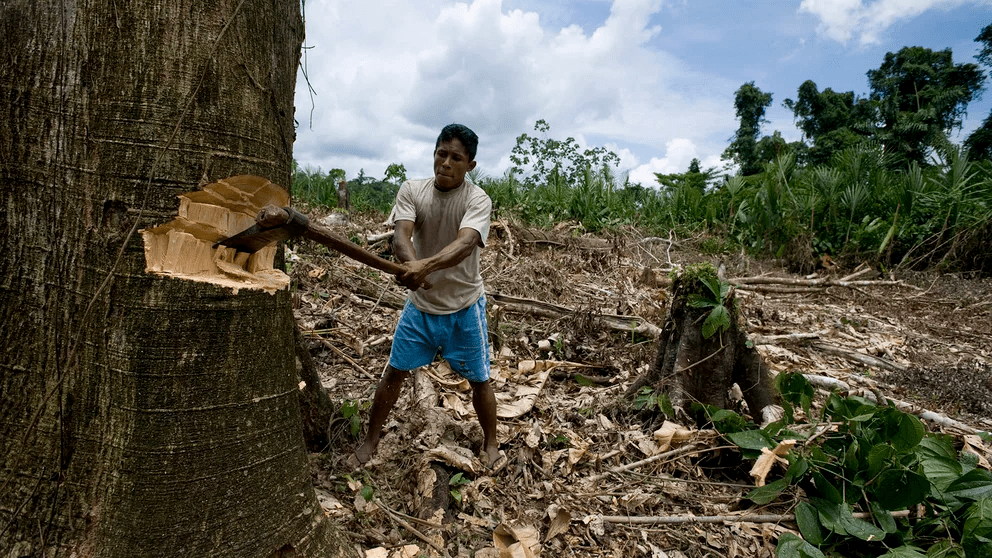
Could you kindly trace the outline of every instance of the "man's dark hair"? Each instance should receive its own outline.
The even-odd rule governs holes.
[[[469,161],[474,160],[476,155],[479,141],[478,137],[472,130],[465,126],[460,124],[449,124],[442,129],[438,137],[435,147],[436,150],[441,142],[446,142],[454,139],[458,139],[466,149],[469,156]]]

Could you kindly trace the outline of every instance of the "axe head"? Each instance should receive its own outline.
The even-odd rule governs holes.
[[[258,215],[256,224],[241,232],[213,244],[214,249],[221,245],[233,248],[240,252],[251,254],[273,243],[298,237],[306,233],[309,226],[309,220],[304,215],[290,208],[265,208]],[[263,226],[263,223],[278,222],[282,223],[274,226]]]

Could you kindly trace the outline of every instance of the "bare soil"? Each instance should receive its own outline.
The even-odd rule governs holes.
[[[815,279],[840,279],[857,271],[861,262],[842,262],[807,277],[788,274],[780,262],[756,261],[742,254],[705,254],[700,248],[718,245],[707,238],[644,239],[636,230],[598,239],[564,226],[554,231],[533,231],[506,221],[495,222],[484,254],[483,273],[488,292],[550,303],[573,310],[563,316],[530,315],[489,302],[494,379],[502,416],[498,436],[510,463],[499,472],[487,471],[478,459],[482,438],[466,388],[441,364],[419,371],[419,387],[409,380],[387,425],[376,457],[360,470],[347,465],[379,376],[387,362],[392,331],[405,293],[386,276],[309,243],[299,243],[289,257],[296,290],[296,313],[331,399],[345,407],[358,402],[357,420],[345,410],[332,422],[329,451],[313,455],[314,481],[326,513],[354,534],[355,544],[373,555],[497,556],[496,548],[521,538],[536,555],[611,556],[772,556],[778,535],[796,528],[788,520],[693,522],[691,517],[788,514],[795,501],[786,498],[758,510],[743,497],[754,487],[749,463],[724,441],[699,431],[681,444],[697,443],[696,450],[613,474],[610,470],[681,447],[678,441],[666,448],[622,393],[654,359],[655,339],[605,326],[597,314],[635,316],[659,326],[665,321],[668,270],[696,262],[722,263],[730,280],[760,276],[803,285],[737,284],[746,329],[773,372],[790,371],[829,377],[954,418],[965,428],[930,426],[958,436],[969,429],[992,430],[992,280],[963,274],[863,272],[851,286],[808,287]],[[362,240],[389,230],[366,216],[356,215],[340,231]],[[823,349],[824,345],[872,357],[891,366],[868,365]],[[617,522],[617,516],[668,518],[669,523]],[[781,335],[819,333],[816,339],[788,340]],[[384,256],[388,251],[387,239],[368,246]]]

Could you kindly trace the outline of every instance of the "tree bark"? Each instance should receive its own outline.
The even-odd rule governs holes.
[[[775,394],[770,372],[753,346],[749,346],[745,332],[740,328],[733,289],[722,302],[729,314],[729,327],[723,331],[718,331],[708,339],[702,334],[702,324],[711,311],[711,307],[695,308],[689,304],[689,297],[694,293],[701,293],[705,288],[700,280],[691,278],[691,274],[684,273],[676,278],[672,286],[671,306],[660,334],[655,360],[650,369],[633,382],[626,392],[626,397],[633,399],[644,386],[651,386],[655,393],[666,393],[674,408],[685,408],[694,401],[722,408],[730,408],[729,390],[736,382],[752,415],[758,417],[762,409],[775,403]],[[716,270],[712,269],[714,282]]]
[[[136,0],[127,3],[68,0],[9,0],[0,5],[0,159],[0,343],[0,548],[5,556],[269,556],[294,552],[299,556],[330,555],[337,542],[315,499],[307,468],[294,369],[293,321],[289,293],[242,290],[146,274],[140,228],[149,228],[176,217],[177,195],[227,175],[256,174],[280,184],[289,184],[294,126],[293,95],[303,27],[297,0],[244,1]]]

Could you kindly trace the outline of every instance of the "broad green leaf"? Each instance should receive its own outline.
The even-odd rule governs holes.
[[[810,468],[809,462],[803,457],[797,454],[788,456],[791,462],[785,476],[790,482],[795,483],[805,475]]]
[[[887,533],[894,533],[898,531],[898,526],[890,511],[884,509],[876,502],[873,501],[869,503],[872,514],[879,527]]]
[[[858,455],[860,450],[860,445],[857,439],[854,439],[846,449],[844,453],[844,466],[852,470],[857,470],[859,465]]]
[[[715,301],[722,304],[723,298],[721,295],[721,287],[719,279],[717,277],[709,275],[700,275],[700,280],[707,288]]]
[[[884,554],[879,558],[927,558],[927,555],[923,553],[922,549],[912,546],[906,545],[892,549]]]
[[[704,339],[710,339],[717,331],[724,330],[730,327],[730,316],[725,306],[720,305],[714,307],[705,320],[702,326],[701,331]]]
[[[932,456],[921,460],[921,465],[923,473],[932,484],[935,492],[939,494],[945,492],[951,484],[962,476],[963,471],[960,463],[955,460]]]
[[[950,484],[946,490],[947,494],[951,495],[957,498],[968,500],[978,500],[989,497],[992,493],[992,473],[983,469],[973,469]]]
[[[818,549],[799,537],[792,533],[786,532],[780,536],[776,549],[776,556],[779,558],[824,558],[824,554]]]
[[[962,544],[967,551],[969,557],[984,552],[984,556],[992,556],[992,496],[987,496],[975,502],[968,507],[965,513],[962,535]]]
[[[765,433],[760,430],[747,430],[740,432],[728,433],[726,436],[735,444],[744,449],[759,450],[763,448],[772,448],[776,446],[775,442],[768,437]]]
[[[695,308],[705,308],[717,306],[718,304],[717,302],[704,298],[697,294],[692,294],[688,296],[687,303],[690,307]]]
[[[951,460],[956,460],[957,453],[953,446],[953,441],[950,436],[939,434],[928,434],[918,445],[914,451],[922,457],[938,457]]]
[[[811,498],[810,503],[817,511],[820,524],[826,529],[839,535],[843,536],[847,535],[842,519],[843,515],[843,511],[847,506],[844,504],[831,502],[821,498]]]
[[[885,538],[886,534],[883,530],[872,524],[861,519],[854,518],[849,509],[845,507],[847,513],[842,518],[845,529],[849,535],[865,541],[880,541]]]
[[[909,451],[917,446],[923,438],[926,431],[920,419],[913,415],[900,412],[898,427],[895,435],[892,440],[895,449],[901,452]]]
[[[796,521],[803,538],[810,543],[814,545],[821,545],[824,541],[823,532],[816,509],[809,502],[801,501],[797,506],[795,511]]]
[[[869,478],[873,478],[879,474],[884,467],[891,465],[895,457],[895,450],[890,446],[886,444],[881,444],[872,447],[868,455],[868,474]]]
[[[814,487],[821,497],[834,504],[842,504],[844,500],[840,490],[824,477],[824,475],[818,470],[813,470],[810,475]]]
[[[930,484],[926,477],[912,471],[904,469],[889,469],[882,472],[877,478],[871,490],[879,505],[888,510],[900,510],[923,502],[930,491]]]
[[[755,489],[748,493],[747,498],[756,504],[763,505],[774,501],[789,485],[788,480],[784,478],[769,483],[764,486]]]

